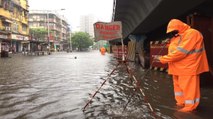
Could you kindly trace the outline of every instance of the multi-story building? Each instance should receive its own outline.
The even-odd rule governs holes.
[[[89,33],[90,36],[94,37],[94,29],[93,25],[95,22],[95,17],[92,15],[87,15],[85,16],[81,16],[80,21],[80,31],[84,32]]]
[[[46,10],[30,10],[29,19],[29,27],[32,28],[43,28],[47,30],[47,33],[45,38],[41,40],[48,42],[49,43],[50,43],[51,48],[58,49],[63,49],[63,46],[64,40],[67,40],[67,35],[69,32],[69,25],[67,21],[63,16],[58,14],[56,11]],[[36,40],[35,38],[34,40]]]
[[[19,52],[21,51],[23,46],[26,45],[27,48],[28,46],[29,35],[28,20],[28,0],[0,0],[0,44],[1,50],[10,50],[15,52]]]

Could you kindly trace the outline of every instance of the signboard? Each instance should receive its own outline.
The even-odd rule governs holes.
[[[8,36],[3,34],[0,34],[0,39],[8,39]]]
[[[108,23],[100,22],[96,22],[94,25],[95,40],[97,41],[102,40],[110,40],[122,38],[122,25],[120,21],[117,21]]]
[[[20,40],[29,40],[28,36],[19,35],[13,34],[11,34],[11,39]]]

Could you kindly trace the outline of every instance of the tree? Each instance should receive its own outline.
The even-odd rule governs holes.
[[[45,41],[43,40],[47,39],[47,35],[48,33],[47,29],[43,28],[30,28],[30,33],[34,39],[41,41]]]
[[[79,51],[81,51],[85,50],[89,48],[89,46],[92,46],[93,44],[93,40],[88,33],[81,32],[77,32],[73,34],[71,40],[72,38],[72,47],[74,48],[78,48]]]

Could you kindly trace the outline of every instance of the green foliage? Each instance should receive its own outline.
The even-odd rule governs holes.
[[[104,40],[102,40],[95,42],[95,43],[93,47],[95,49],[100,49],[102,47],[108,48],[109,46],[109,42]]]
[[[30,33],[34,39],[35,39],[39,40],[44,41],[44,39],[47,39],[47,35],[48,33],[47,29],[43,28],[30,28]]]
[[[85,50],[89,48],[89,46],[92,46],[93,44],[93,40],[88,33],[81,32],[77,32],[73,34],[71,40],[72,38],[72,47],[74,48],[78,48],[79,51]]]

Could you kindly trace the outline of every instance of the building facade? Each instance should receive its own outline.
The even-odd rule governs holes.
[[[31,39],[33,41],[40,40],[44,42],[48,42],[50,45],[51,49],[57,50],[58,49],[63,50],[63,46],[66,40],[68,39],[67,34],[69,34],[69,25],[67,21],[63,16],[59,15],[56,11],[46,10],[30,10],[29,19],[29,25],[30,29],[37,28],[41,28],[46,29],[47,32],[45,37],[42,39],[36,39],[33,35],[33,33],[29,34],[32,36]]]
[[[81,16],[80,21],[80,30],[81,32],[85,32],[89,34],[90,36],[94,37],[94,29],[93,25],[95,22],[95,17],[92,15],[88,15],[84,16]]]
[[[0,51],[4,50],[9,51],[16,52],[20,52],[25,45],[28,46],[29,38],[28,16],[29,11],[28,10],[28,0],[0,0]]]

